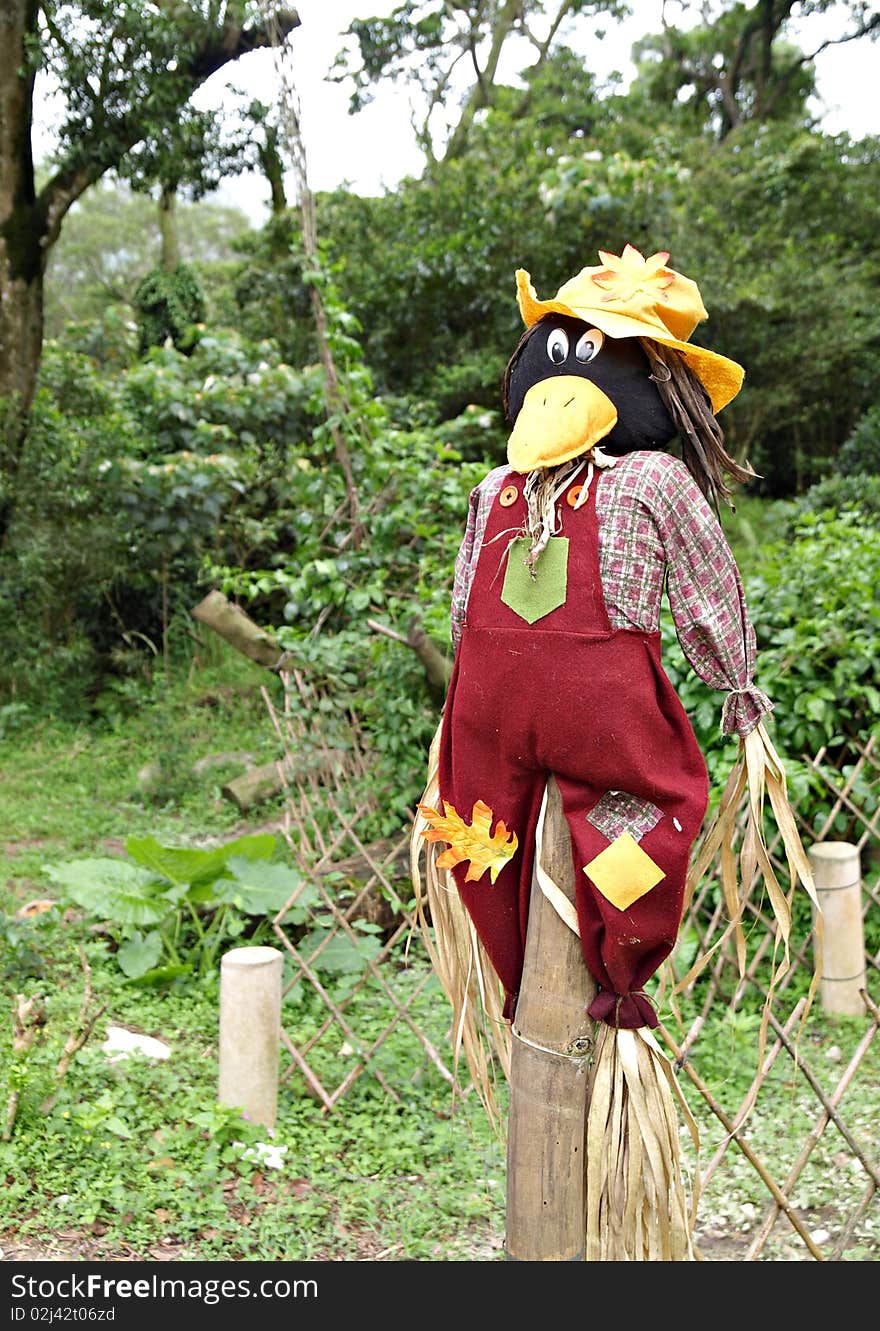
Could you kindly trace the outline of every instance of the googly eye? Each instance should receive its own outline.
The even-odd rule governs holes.
[[[547,353],[550,359],[554,364],[559,365],[565,361],[569,352],[569,340],[565,331],[561,328],[554,328],[548,336],[547,345]]]
[[[601,349],[604,342],[604,334],[598,329],[592,328],[580,336],[575,348],[575,355],[577,360],[582,363],[588,363],[596,357]]]

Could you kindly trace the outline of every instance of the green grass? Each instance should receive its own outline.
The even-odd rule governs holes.
[[[504,1204],[504,1147],[471,1096],[452,1107],[450,1089],[404,1025],[383,1047],[378,1061],[397,1101],[371,1076],[361,1076],[332,1113],[309,1097],[298,1074],[282,1086],[273,1145],[285,1147],[283,1169],[255,1168],[234,1142],[269,1141],[267,1134],[217,1102],[218,977],[184,980],[161,992],[125,985],[103,934],[78,912],[58,908],[27,921],[16,916],[23,904],[56,895],[44,866],[75,857],[123,854],[126,835],[151,833],[167,844],[196,844],[273,823],[283,810],[280,801],[269,801],[245,819],[219,789],[238,764],[193,775],[193,762],[210,752],[249,752],[258,763],[278,757],[277,743],[259,688],[271,677],[222,653],[209,669],[191,673],[97,726],[23,722],[0,742],[3,804],[0,869],[0,1003],[7,1013],[16,993],[40,996],[47,1017],[38,1041],[23,1060],[12,1057],[10,1023],[0,1026],[0,1129],[10,1088],[22,1087],[12,1140],[0,1145],[0,1247],[79,1255],[250,1260],[459,1260],[498,1256]],[[88,1042],[75,1057],[48,1113],[43,1106],[55,1090],[54,1069],[77,1018],[84,985],[80,946],[92,970],[95,1002],[108,1005]],[[109,1022],[162,1038],[173,1050],[167,1063],[138,1058],[111,1064],[100,1047]],[[433,978],[418,1000],[420,1021],[438,1048],[446,1048],[448,1006]],[[365,1039],[389,1020],[384,1004],[374,995],[358,1028]],[[310,1023],[308,1001],[284,1011],[287,1024]],[[138,774],[149,765],[162,773],[145,791]]]
[[[7,1181],[0,1197],[0,1232],[7,1229],[18,1243],[52,1246],[59,1233],[92,1236],[97,1254],[127,1252],[142,1259],[164,1250],[183,1260],[363,1260],[367,1259],[466,1260],[477,1250],[493,1253],[503,1204],[503,1149],[471,1101],[463,1102],[452,1118],[448,1085],[398,1040],[396,1101],[368,1076],[359,1079],[336,1111],[329,1113],[303,1093],[301,1081],[282,1088],[277,1125],[272,1134],[216,1103],[217,985],[212,981],[160,996],[119,988],[101,971],[100,991],[110,1004],[105,1019],[155,1035],[172,1047],[169,1060],[154,1062],[141,1057],[109,1064],[97,1037],[79,1053],[50,1113],[40,1109],[53,1087],[53,1071],[63,1037],[75,1018],[78,997],[77,960],[71,953],[52,968],[58,986],[48,996],[46,1037],[28,1061],[26,1084],[12,1141],[0,1146],[0,1175]],[[277,1169],[246,1160],[241,1150],[258,1142],[283,1148],[283,1168]]]
[[[266,672],[239,662],[223,651],[209,669],[181,672],[181,679],[132,696],[106,718],[73,724],[18,713],[16,727],[0,734],[0,884],[17,895],[37,885],[42,863],[49,858],[119,850],[126,835],[147,832],[196,840],[226,834],[243,820],[235,804],[221,794],[221,786],[245,767],[235,756],[197,771],[193,767],[204,757],[246,754],[257,764],[271,762],[280,753],[259,688],[276,683]],[[261,805],[257,816],[267,822],[280,811],[278,802]]]

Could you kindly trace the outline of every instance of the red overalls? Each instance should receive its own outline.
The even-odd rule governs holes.
[[[611,628],[600,579],[596,494],[603,473],[594,474],[587,501],[577,510],[561,499],[561,536],[569,538],[566,602],[530,625],[500,599],[510,538],[520,534],[525,514],[524,477],[511,470],[493,503],[468,599],[466,616],[446,700],[439,760],[439,794],[467,820],[475,802],[481,801],[518,836],[518,848],[492,885],[489,874],[465,883],[466,862],[452,870],[463,900],[506,992],[505,1016],[512,1018],[521,980],[533,865],[536,827],[548,774],[555,775],[571,835],[578,919],[585,961],[600,990],[589,1014],[623,1028],[657,1024],[656,1013],[641,989],[675,945],[691,847],[700,829],[708,801],[708,773],[689,720],[660,662],[660,633]],[[629,831],[666,876],[626,910],[619,910],[599,892],[583,869],[623,831]]]

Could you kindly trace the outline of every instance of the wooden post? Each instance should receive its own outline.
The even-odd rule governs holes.
[[[227,1105],[240,1107],[250,1119],[270,1128],[275,1125],[279,1074],[280,1020],[283,954],[276,948],[255,946],[232,949],[223,956],[221,963],[219,1066],[219,1101]]]
[[[823,1011],[829,1014],[863,1016],[866,1008],[860,992],[866,988],[866,971],[862,903],[860,858],[858,846],[845,842],[827,841],[814,844],[808,852],[824,920],[820,998]]]
[[[595,1023],[585,1013],[597,989],[585,965],[578,937],[558,916],[533,874],[522,984],[513,1027],[507,1153],[506,1256],[518,1261],[567,1261],[584,1259],[584,1135],[589,1076],[587,1064],[593,1044]],[[550,778],[544,832],[545,861],[549,875],[570,900],[574,901],[574,875],[570,839],[556,782]]]

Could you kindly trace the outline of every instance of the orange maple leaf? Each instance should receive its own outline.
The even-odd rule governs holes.
[[[437,860],[437,868],[450,868],[461,862],[471,861],[464,881],[476,881],[489,869],[491,884],[495,882],[500,871],[512,857],[518,846],[518,839],[515,833],[509,833],[504,821],[498,820],[494,835],[491,834],[492,810],[482,801],[477,801],[473,806],[471,826],[467,825],[454,808],[442,800],[443,815],[427,805],[419,804],[418,810],[432,826],[421,833],[430,842],[445,841],[449,843],[448,848]]]

